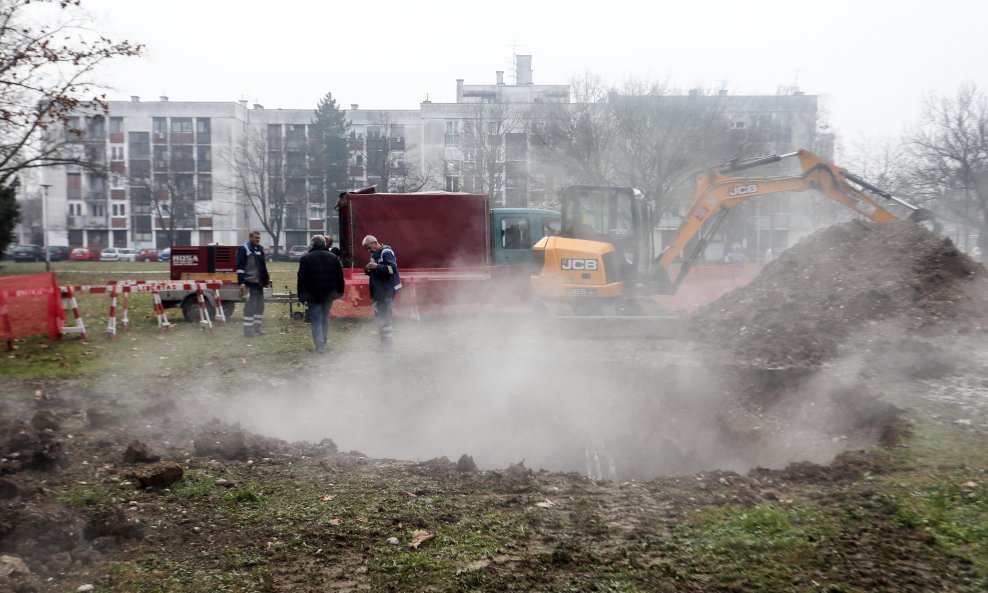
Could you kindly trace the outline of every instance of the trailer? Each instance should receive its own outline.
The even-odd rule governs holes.
[[[363,236],[372,235],[395,250],[404,287],[396,303],[396,310],[420,313],[455,304],[507,306],[527,303],[530,297],[529,279],[532,269],[531,246],[544,236],[558,234],[560,215],[554,210],[519,208],[491,208],[489,196],[456,192],[378,193],[370,188],[343,194],[337,204],[340,222],[340,245],[347,287],[343,297],[334,310],[342,316],[369,314],[370,299],[368,279],[363,270],[369,260],[369,254],[362,246]]]

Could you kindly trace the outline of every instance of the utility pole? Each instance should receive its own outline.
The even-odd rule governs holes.
[[[47,202],[49,190],[52,184],[40,184],[43,191],[42,202],[42,218],[43,236],[42,245],[45,257],[45,271],[50,272],[50,254],[47,243],[48,236],[47,211]]]

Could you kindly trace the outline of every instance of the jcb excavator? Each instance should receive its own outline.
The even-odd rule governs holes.
[[[704,251],[710,238],[732,208],[749,199],[780,192],[797,192],[812,189],[881,224],[900,219],[876,202],[869,193],[900,205],[910,212],[908,218],[918,222],[932,219],[932,213],[893,196],[806,149],[791,153],[730,162],[699,172],[695,179],[695,199],[669,245],[656,258],[654,242],[653,202],[636,189],[620,187],[572,186],[563,191],[561,202],[562,235],[542,238],[533,248],[538,274],[532,276],[532,290],[539,302],[561,314],[589,316],[639,316],[652,314],[653,301],[641,297],[658,294],[674,294],[691,266]],[[799,158],[804,173],[794,176],[738,177],[737,172],[778,162],[794,156]],[[704,233],[685,256],[675,280],[669,279],[668,268],[702,229]]]

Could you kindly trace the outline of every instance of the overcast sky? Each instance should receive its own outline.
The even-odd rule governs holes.
[[[415,108],[427,97],[435,102],[454,102],[457,77],[469,84],[494,83],[495,70],[505,70],[510,83],[512,53],[532,54],[535,84],[564,84],[587,70],[616,85],[631,77],[662,80],[686,90],[692,86],[725,87],[733,94],[774,94],[780,87],[798,85],[805,93],[821,95],[831,123],[846,142],[895,134],[915,120],[925,93],[954,93],[962,82],[971,81],[988,90],[987,2],[980,0],[831,0],[820,3],[767,0],[753,2],[709,0],[677,1],[612,0],[600,2],[541,0],[498,0],[485,2],[424,0],[329,1],[183,0],[152,2],[133,0],[83,0],[103,31],[148,45],[146,56],[108,69],[103,79],[112,87],[109,98],[125,100],[132,94],[151,101],[164,94],[176,101],[256,101],[268,108],[311,108],[328,91],[345,107],[355,102],[363,108]]]

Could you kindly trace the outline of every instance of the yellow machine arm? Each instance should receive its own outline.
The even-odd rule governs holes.
[[[915,214],[926,212],[877,188],[830,162],[806,150],[783,155],[774,155],[743,162],[733,162],[700,172],[696,178],[696,197],[685,218],[671,242],[660,254],[657,265],[666,269],[708,221],[720,214],[751,198],[782,192],[795,192],[814,189],[860,214],[879,223],[891,222],[899,219],[849,182],[853,182],[876,194],[905,206]],[[802,175],[785,177],[739,177],[731,174],[736,171],[777,162],[798,155],[803,171]],[[702,247],[696,250],[696,254],[702,252]],[[683,269],[678,280],[686,273]]]

